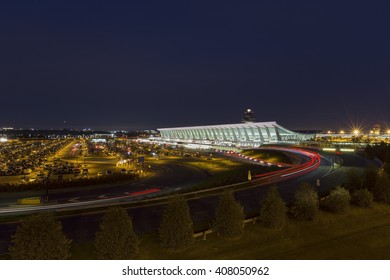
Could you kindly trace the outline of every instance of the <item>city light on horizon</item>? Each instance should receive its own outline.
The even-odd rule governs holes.
[[[359,129],[355,129],[351,132],[356,136],[359,135],[361,133]]]

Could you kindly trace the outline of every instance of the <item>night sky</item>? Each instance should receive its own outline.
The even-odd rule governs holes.
[[[390,124],[390,1],[280,1],[276,0],[238,1],[61,1],[35,1],[1,0],[0,5],[0,126],[48,128],[141,129],[164,127],[232,123],[240,122],[245,108],[252,108],[258,121],[276,121],[281,125],[291,129],[345,129],[353,123],[369,127],[376,123]]]

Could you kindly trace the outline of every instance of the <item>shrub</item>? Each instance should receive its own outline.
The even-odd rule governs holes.
[[[177,250],[184,249],[188,247],[192,244],[193,240],[193,225],[187,201],[183,197],[175,196],[169,200],[164,210],[159,230],[159,238],[163,247]]]
[[[244,228],[244,215],[242,206],[237,202],[235,201],[234,196],[232,192],[225,191],[220,197],[217,208],[215,214],[215,220],[213,226],[216,231],[218,235],[224,238],[236,238],[241,236],[243,232]]]
[[[71,240],[63,234],[61,222],[57,221],[53,213],[49,212],[43,212],[43,213],[27,216],[23,218],[15,233],[12,237],[12,244],[9,249],[11,257],[14,259],[35,260],[63,260],[68,258]]]
[[[339,186],[332,190],[331,189],[329,196],[325,198],[326,199],[322,202],[322,206],[324,210],[335,213],[342,213],[346,211],[350,204],[351,198],[349,191]]]
[[[294,194],[294,201],[291,210],[293,217],[299,220],[312,220],[316,218],[318,214],[319,208],[319,200],[318,193],[314,189],[309,183],[302,183]]]
[[[360,207],[371,207],[373,200],[373,194],[365,188],[365,189],[356,190],[352,193],[351,202],[353,204]]]
[[[382,172],[377,181],[375,186],[372,190],[373,195],[376,200],[381,202],[390,203],[390,179],[387,173],[383,172]]]
[[[347,174],[347,181],[346,185],[348,189],[352,191],[353,190],[361,189],[362,187],[362,176],[359,175],[356,171],[352,170],[350,170]]]
[[[120,260],[129,259],[138,254],[139,245],[140,243],[138,238],[134,232],[131,218],[128,215],[125,209],[119,207],[115,207],[109,209],[105,214],[100,225],[100,229],[96,234],[95,243],[94,241],[95,252],[98,259],[115,260]]]
[[[377,170],[374,166],[370,166],[365,169],[363,183],[363,188],[367,188],[368,190],[373,192],[374,188],[377,186],[379,178],[378,179],[378,174]]]
[[[284,201],[280,196],[278,190],[276,186],[271,186],[264,197],[261,201],[261,205],[259,219],[261,223],[266,227],[275,228],[280,228],[284,226],[286,220],[286,216],[287,208]]]

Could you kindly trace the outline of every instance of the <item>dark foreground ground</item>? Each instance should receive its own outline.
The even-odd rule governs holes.
[[[240,240],[224,240],[213,233],[207,236],[207,240],[197,239],[191,247],[181,252],[173,252],[161,248],[156,237],[152,234],[141,236],[140,254],[136,259],[292,259],[310,259],[329,259],[333,260],[346,259],[356,259],[360,260],[371,259],[390,259],[390,206],[377,203],[371,208],[367,209],[352,207],[344,214],[334,214],[322,212],[317,220],[305,222],[289,219],[285,227],[281,230],[267,229],[258,224],[246,224],[245,232]],[[92,242],[82,244],[75,244],[72,249],[72,259],[94,259]]]

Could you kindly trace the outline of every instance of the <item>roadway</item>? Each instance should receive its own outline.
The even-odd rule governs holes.
[[[321,179],[321,192],[335,186],[335,182],[339,184],[345,181],[348,170],[356,168],[360,168],[367,164],[367,161],[355,155],[342,155],[344,162],[348,164],[335,169],[332,163],[331,154],[322,154],[320,164],[314,171],[278,184],[281,195],[289,204],[297,187],[303,182],[309,182],[314,184],[317,179]],[[141,191],[149,188],[153,189],[158,188],[161,190],[169,188],[181,188],[194,183],[198,180],[200,175],[203,181],[208,176],[205,172],[193,167],[173,164],[166,166],[162,165],[153,167],[158,176],[146,179],[138,184],[125,184],[115,187],[115,191],[119,193]],[[63,225],[64,232],[77,243],[84,242],[92,240],[101,220],[103,213],[99,212],[92,212],[87,214],[63,216],[60,219]],[[137,232],[155,232],[158,227],[163,210],[163,204],[159,203],[152,205],[135,207],[128,209],[128,213],[132,217]],[[197,230],[208,227],[213,218],[218,199],[217,195],[206,196],[189,200],[190,211]],[[263,183],[256,186],[256,184],[251,188],[236,191],[236,198],[243,205],[244,209],[248,216],[254,215],[258,212],[260,199],[267,189]],[[0,224],[0,252],[5,252],[8,247],[10,239],[10,235],[15,232],[17,224],[15,223]],[[78,197],[78,193],[73,192],[72,194],[65,192],[51,195],[51,199],[62,200],[70,200],[76,198],[81,201]],[[93,190],[88,190],[90,198],[103,195],[109,190],[111,196],[114,189],[110,187]],[[190,181],[188,177],[189,170],[193,177]]]
[[[209,175],[205,172],[197,168],[164,160],[160,160],[153,163],[154,164],[147,163],[149,173],[157,174],[140,182],[113,184],[97,187],[85,187],[74,189],[68,189],[56,191],[51,191],[49,198],[49,202],[44,205],[34,206],[16,206],[17,199],[27,195],[23,193],[5,196],[0,205],[0,214],[7,214],[22,213],[46,210],[51,210],[83,208],[99,205],[113,204],[123,202],[127,202],[159,196],[160,197],[171,193],[177,190],[182,190],[206,179]],[[264,174],[260,177],[253,181],[255,186],[261,186],[288,180],[294,177],[301,176],[316,169],[320,164],[319,156],[315,153],[293,148],[274,147],[272,148],[297,155],[301,157],[301,164],[277,171]],[[72,154],[74,150],[74,145],[69,145],[60,152],[66,151],[66,154],[60,154],[63,158],[67,155]],[[42,195],[42,193],[38,193],[34,196]],[[238,159],[233,156],[232,159]]]

